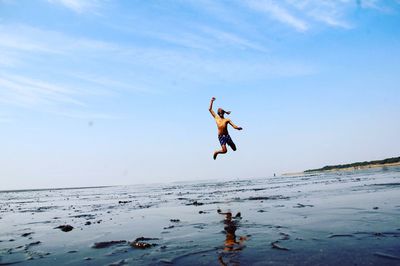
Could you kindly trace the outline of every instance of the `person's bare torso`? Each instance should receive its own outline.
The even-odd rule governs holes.
[[[224,135],[229,135],[227,127],[230,120],[226,118],[222,118],[217,115],[215,118],[215,119],[217,126],[218,130],[218,134],[219,136]]]

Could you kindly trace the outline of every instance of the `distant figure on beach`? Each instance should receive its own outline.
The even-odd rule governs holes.
[[[241,130],[242,130],[242,127],[239,127],[234,124],[229,118],[225,118],[224,115],[225,113],[229,115],[231,111],[226,111],[221,108],[218,108],[217,112],[217,116],[213,110],[213,102],[215,101],[215,97],[212,97],[210,104],[209,110],[216,122],[218,130],[218,138],[221,145],[221,150],[218,150],[214,152],[213,157],[214,161],[216,159],[218,154],[225,154],[227,151],[226,143],[227,144],[231,147],[233,151],[236,151],[236,146],[234,142],[232,140],[229,134],[227,128],[229,123],[234,129]]]

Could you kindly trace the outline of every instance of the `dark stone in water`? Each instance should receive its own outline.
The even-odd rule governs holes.
[[[77,253],[79,251],[75,250],[71,250],[66,253]]]
[[[289,199],[289,197],[287,197],[280,195],[273,195],[271,196],[262,196],[254,197],[250,197],[246,200],[270,200],[285,199]]]
[[[78,215],[71,216],[69,217],[76,218],[86,218],[87,220],[92,219],[96,218],[95,217],[95,215],[91,214],[80,214]]]
[[[68,232],[73,230],[73,228],[75,228],[70,225],[61,225],[57,227],[55,227],[55,229],[59,229],[64,232]]]
[[[159,262],[165,264],[173,264],[173,261],[172,260],[164,259],[160,259]]]
[[[134,240],[135,242],[140,241],[146,241],[155,240],[159,240],[159,238],[151,238],[143,237],[139,237]]]
[[[25,250],[26,250],[33,246],[39,245],[41,242],[42,241],[35,241],[37,242],[32,242],[28,244],[25,245]]]
[[[158,244],[144,242],[142,241],[158,240],[158,238],[152,238],[140,237],[138,238],[137,238],[132,242],[130,244],[131,247],[139,249],[145,249],[150,248],[157,245]]]
[[[120,201],[117,203],[121,204],[125,204],[133,202],[131,201]]]
[[[272,248],[286,251],[289,251],[289,249],[281,246],[277,244],[279,242],[277,241],[271,243]]]
[[[284,236],[280,239],[282,240],[286,240],[290,239],[290,235],[282,232],[278,233],[282,236]]]
[[[34,233],[35,232],[27,232],[29,233],[24,233],[20,236],[25,237],[26,237]]]
[[[110,246],[114,245],[127,243],[127,241],[125,240],[119,240],[117,241],[112,241],[98,242],[94,243],[92,247],[93,248],[97,249],[110,247]]]
[[[91,223],[92,222],[88,221],[84,224],[87,225],[91,225]]]
[[[340,237],[354,237],[354,235],[350,234],[333,234],[329,236],[329,238]]]
[[[175,222],[176,223],[181,221],[178,219],[170,219],[171,222]]]
[[[370,186],[400,186],[400,183],[380,183],[378,184],[373,184]]]
[[[151,244],[146,242],[138,242],[134,241],[136,242],[132,242],[130,245],[135,248],[140,249],[145,249],[150,248],[154,246],[155,246],[155,244]]]
[[[375,210],[379,209],[379,207],[373,207],[374,211]]]
[[[292,207],[295,208],[299,208],[310,207],[314,207],[314,205],[309,205],[298,203],[296,203],[298,204]]]
[[[195,201],[191,204],[187,204],[187,205],[191,205],[198,206],[204,205],[205,204],[197,201]]]
[[[175,227],[176,226],[172,225],[170,226],[162,228],[165,230],[166,229],[171,229]]]

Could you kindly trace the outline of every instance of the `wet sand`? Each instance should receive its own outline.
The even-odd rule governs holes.
[[[214,182],[179,183],[145,186],[128,186],[51,190],[0,192],[0,265],[16,264],[21,265],[248,265],[400,265],[400,167],[392,167],[388,169],[369,169],[352,172],[325,173],[302,176],[288,176],[269,178]]]

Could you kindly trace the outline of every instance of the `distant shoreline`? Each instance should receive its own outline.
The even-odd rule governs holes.
[[[330,165],[322,167],[322,168],[306,170],[302,172],[286,173],[282,174],[282,176],[295,176],[307,174],[330,172],[353,171],[377,168],[393,167],[400,166],[400,157],[392,157],[394,158],[389,158],[381,160],[358,162],[349,164],[337,165]]]
[[[369,161],[352,163],[350,164],[336,165],[325,166],[321,168],[315,169],[310,169],[302,172],[306,174],[311,173],[324,172],[341,171],[350,171],[367,169],[374,168],[382,168],[387,167],[400,166],[400,157],[395,157],[391,158],[387,158],[382,160]]]

